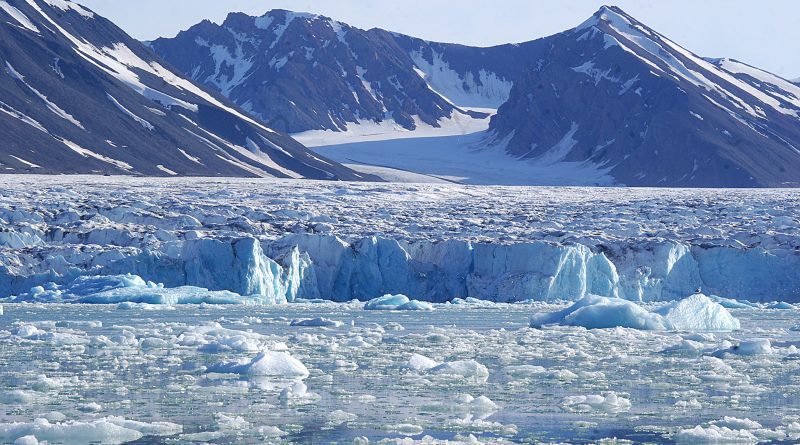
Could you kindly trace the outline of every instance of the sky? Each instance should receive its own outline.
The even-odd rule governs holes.
[[[170,37],[204,19],[220,23],[230,11],[239,11],[254,15],[261,15],[270,9],[284,9],[321,14],[360,28],[378,27],[430,40],[480,46],[522,42],[557,33],[573,27],[584,21],[604,4],[617,5],[652,28],[701,56],[734,58],[791,79],[800,77],[800,0],[770,0],[757,3],[750,0],[421,0],[77,0],[96,12],[112,20],[137,39],[148,40],[163,36]]]

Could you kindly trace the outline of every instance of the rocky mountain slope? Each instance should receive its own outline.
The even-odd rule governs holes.
[[[389,122],[409,130],[450,125],[470,109],[499,109],[485,137],[470,138],[467,145],[442,149],[441,163],[433,152],[427,164],[405,159],[412,154],[394,153],[395,146],[374,142],[376,151],[387,152],[385,162],[375,162],[375,155],[359,160],[357,155],[368,151],[361,146],[330,154],[343,161],[398,168],[426,174],[470,177],[470,183],[487,183],[473,174],[481,168],[466,168],[465,175],[440,169],[417,171],[419,165],[442,165],[458,153],[461,165],[472,159],[485,165],[516,163],[531,173],[519,183],[657,186],[688,186],[771,187],[800,186],[800,86],[733,59],[704,59],[683,48],[615,7],[604,7],[576,29],[526,43],[485,48],[431,42],[378,29],[363,31],[321,16],[274,10],[258,18],[232,13],[221,26],[205,21],[171,39],[159,39],[150,46],[196,81],[212,86],[267,124],[293,133],[314,130],[349,131],[354,124]],[[455,138],[453,144],[465,144],[464,139]],[[485,163],[493,155],[499,163]]]
[[[209,92],[166,67],[148,48],[130,37],[108,20],[77,4],[61,0],[0,0],[0,173],[95,173],[157,175],[256,176],[352,180],[369,178],[311,153],[301,144],[257,121],[216,93]]]
[[[480,48],[429,42],[379,29],[363,30],[321,16],[274,9],[259,18],[232,12],[220,26],[206,20],[171,38],[162,38],[149,43],[154,50],[195,81],[211,86],[271,126],[293,133],[311,130],[344,130],[351,124],[390,121],[409,130],[421,125],[437,127],[456,114],[478,116],[468,110],[475,108],[495,109],[507,99],[514,78],[522,73],[525,65],[517,62],[538,48],[539,44],[507,45],[490,48]]]
[[[800,186],[800,88],[779,77],[731,59],[707,60],[695,55],[616,8],[604,7],[590,19],[574,29],[546,39],[549,49],[527,74],[516,82],[508,102],[501,107],[490,128],[495,144],[521,160],[558,169],[579,166],[589,173],[613,178],[613,183],[637,186],[741,187],[764,186]]]

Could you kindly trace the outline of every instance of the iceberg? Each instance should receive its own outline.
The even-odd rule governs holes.
[[[680,301],[668,305],[656,311],[668,324],[670,330],[687,331],[735,331],[741,328],[739,321],[731,315],[729,311],[720,304],[706,296],[698,293]]]
[[[664,331],[723,332],[740,330],[740,322],[729,313],[724,307],[702,294],[695,294],[683,300],[670,304],[652,312],[633,302],[621,299],[598,296],[587,296],[565,309],[552,313],[535,314],[530,322],[531,327],[538,328],[551,324],[583,327],[588,329],[627,328],[642,330]]]
[[[309,376],[309,372],[304,364],[286,352],[263,351],[253,358],[215,365],[208,368],[208,372],[223,374],[235,374],[253,376],[264,376],[288,379],[304,379]]]
[[[591,295],[584,298],[564,310],[554,313],[534,315],[531,321],[531,327],[539,328],[548,324],[559,324],[569,326],[580,326],[589,329],[599,329],[620,327],[644,330],[666,330],[667,326],[659,315],[651,313],[635,303],[621,299]]]

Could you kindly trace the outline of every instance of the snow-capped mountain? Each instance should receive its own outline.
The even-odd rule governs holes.
[[[365,179],[362,175],[313,154],[296,141],[258,122],[217,94],[209,92],[166,67],[151,50],[130,37],[108,20],[77,4],[62,0],[1,0],[0,8],[0,171],[7,173],[97,173],[159,175],[258,176],[328,179]]]
[[[489,127],[496,143],[510,154],[528,162],[598,178],[599,182],[647,186],[770,186],[800,186],[800,88],[787,80],[731,59],[708,60],[697,56],[614,7],[603,7],[589,20],[572,30],[545,39],[548,50],[533,65],[529,73],[516,81],[508,102],[500,108]]]
[[[479,116],[467,110],[474,108],[495,109],[507,99],[514,78],[522,73],[524,66],[517,63],[527,48],[523,45],[508,45],[492,48],[480,48],[434,43],[378,29],[362,30],[321,16],[274,9],[259,18],[232,12],[220,26],[206,20],[170,39],[163,38],[151,42],[150,46],[165,59],[196,81],[213,87],[270,126],[293,133],[314,130],[343,131],[351,124],[390,121],[406,129],[414,129],[421,125],[436,127],[455,114]]]

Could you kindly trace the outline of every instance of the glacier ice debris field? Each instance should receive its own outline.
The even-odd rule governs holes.
[[[440,184],[364,184],[218,179],[182,179],[4,176],[0,186],[0,444],[494,444],[567,443],[790,444],[800,439],[800,192],[788,190],[690,190],[517,187],[474,187]]]

